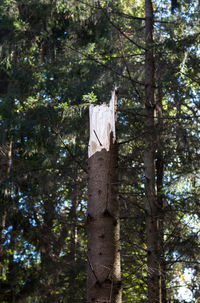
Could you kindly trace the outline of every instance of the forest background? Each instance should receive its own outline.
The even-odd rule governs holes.
[[[148,138],[153,141],[154,179],[157,188],[158,218],[161,228],[162,243],[161,262],[161,275],[165,283],[165,297],[162,302],[198,302],[200,297],[199,284],[200,280],[199,223],[200,212],[199,203],[199,122],[200,112],[199,93],[200,76],[199,61],[200,54],[199,39],[200,2],[184,0],[153,0],[153,38],[149,44],[145,36],[145,2],[137,0],[107,0],[103,1],[81,0],[1,0],[0,6],[0,223],[0,303],[19,302],[36,303],[45,302],[85,302],[86,289],[87,239],[86,233],[87,217],[87,184],[88,170],[87,166],[89,131],[88,108],[90,104],[101,104],[109,101],[114,86],[118,85],[118,120],[117,124],[120,216],[121,222],[121,252],[123,295],[123,302],[148,302],[148,240],[145,198],[148,180],[145,174],[145,152]],[[147,51],[153,57],[154,104],[145,102]],[[153,134],[147,130],[147,110],[153,112]],[[183,292],[186,288],[188,295],[184,297]]]

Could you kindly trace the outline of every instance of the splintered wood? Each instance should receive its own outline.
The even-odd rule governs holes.
[[[90,106],[90,137],[88,151],[89,155],[88,164],[88,194],[87,217],[87,257],[88,261],[87,272],[87,303],[121,303],[122,293],[120,259],[120,224],[119,211],[118,188],[117,150],[115,127],[115,118],[117,98],[116,91],[113,91],[109,106],[105,104],[98,106]]]
[[[104,104],[95,106],[91,105],[89,109],[90,123],[90,137],[88,150],[88,154],[89,158],[95,153],[104,149],[109,152],[110,146],[110,139],[112,136],[113,140],[113,144],[116,140],[115,123],[115,115],[116,109],[115,111],[116,103],[116,94],[115,89],[112,93],[112,96],[109,105]]]

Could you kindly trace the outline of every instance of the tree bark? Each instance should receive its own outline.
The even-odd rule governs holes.
[[[114,91],[111,101],[110,106],[105,105],[90,107],[90,126],[89,161],[88,208],[87,221],[88,243],[88,255],[87,290],[87,303],[121,303],[121,295],[122,291],[121,284],[120,259],[120,233],[119,210],[119,205],[117,195],[117,148],[115,130],[115,111],[116,95]]]
[[[3,274],[2,272],[4,267],[3,261],[5,252],[3,244],[4,244],[5,236],[5,231],[7,216],[7,212],[9,197],[10,193],[8,188],[7,187],[3,190],[1,190],[0,195],[1,202],[0,227],[0,270],[2,276]],[[6,156],[2,157],[1,162],[1,167],[0,182],[5,182],[2,178],[9,179],[10,177],[12,163],[12,159],[13,139],[10,130],[8,133],[9,144],[5,149]]]
[[[74,181],[72,196],[72,204],[70,213],[70,217],[72,218],[71,232],[70,243],[70,256],[71,270],[69,278],[69,287],[68,285],[69,292],[68,290],[69,295],[68,296],[69,302],[73,302],[74,300],[74,292],[76,281],[76,275],[77,275],[75,266],[76,264],[77,244],[77,217],[78,197],[78,188],[77,184],[78,180],[77,176],[77,172]],[[76,169],[78,173],[78,166]]]
[[[154,21],[152,1],[150,0],[145,0],[145,40],[146,44],[145,59],[145,127],[145,144],[144,159],[145,181],[145,193],[146,225],[147,249],[147,270],[148,302],[151,303],[161,302],[160,264],[159,243],[159,211],[157,203],[155,187],[155,150],[156,146],[155,121],[154,115],[155,109],[155,73],[153,49],[154,45],[153,36],[153,27]]]
[[[156,112],[157,118],[157,144],[156,167],[156,172],[157,202],[159,209],[159,248],[160,270],[160,274],[161,278],[160,281],[161,285],[160,286],[160,290],[161,302],[163,303],[167,303],[166,282],[166,264],[165,260],[164,239],[164,211],[163,206],[164,208],[163,197],[163,184],[164,170],[163,147],[162,137],[163,127],[163,117],[162,94],[162,87],[160,79],[159,80],[158,91],[157,110],[157,114]]]
[[[162,137],[163,127],[163,117],[162,94],[162,90],[161,81],[159,81],[158,90],[158,98],[156,106],[157,126],[157,143],[156,166],[156,182],[157,198],[157,202],[159,209],[159,249],[160,271],[160,277],[161,277],[160,281],[161,285],[160,286],[160,290],[161,302],[163,303],[167,303],[166,280],[166,264],[165,260],[164,237],[164,211],[163,206],[164,208],[163,197],[163,184],[164,170],[163,147]]]

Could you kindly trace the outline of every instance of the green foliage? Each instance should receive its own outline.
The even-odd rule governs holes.
[[[83,95],[82,100],[85,102],[87,102],[91,104],[96,103],[98,100],[97,96],[93,93],[95,92],[93,92]]]
[[[5,303],[12,302],[85,302],[86,254],[87,153],[88,133],[88,105],[109,101],[111,90],[115,84],[119,85],[118,110],[119,170],[119,195],[121,211],[122,272],[125,302],[147,302],[147,283],[144,190],[143,154],[144,146],[144,52],[144,1],[103,1],[99,3],[94,1],[2,0],[0,6],[1,35],[0,40],[0,167],[0,222],[1,226],[0,245],[0,301]],[[177,266],[183,275],[185,269],[193,269],[192,285],[194,300],[199,298],[199,248],[199,168],[199,32],[197,5],[189,5],[189,1],[181,1],[179,9],[175,8],[171,17],[169,1],[155,3],[154,49],[156,68],[156,96],[161,85],[163,108],[163,126],[161,132],[164,165],[165,169],[162,193],[164,200],[164,244],[167,275],[168,295],[173,298],[176,291],[173,282]],[[73,234],[77,235],[74,242]]]

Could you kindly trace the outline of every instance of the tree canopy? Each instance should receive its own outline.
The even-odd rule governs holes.
[[[199,229],[200,212],[199,143],[200,91],[199,56],[199,25],[200,9],[198,1],[180,0],[153,1],[152,39],[148,39],[145,33],[147,18],[145,14],[145,1],[133,0],[107,0],[103,1],[83,0],[25,0],[2,0],[0,4],[0,184],[0,302],[5,303],[86,302],[87,227],[86,212],[88,196],[88,171],[87,156],[89,133],[88,107],[92,104],[101,104],[109,101],[112,89],[118,87],[117,131],[118,143],[119,199],[120,205],[123,302],[148,302],[148,276],[152,274],[147,264],[148,251],[147,242],[147,213],[145,201],[147,180],[144,157],[150,140],[154,166],[155,195],[158,205],[160,276],[166,291],[166,302],[197,302],[200,296]],[[147,100],[147,53],[153,56],[153,104]],[[153,122],[153,136],[148,127],[149,111]]]

